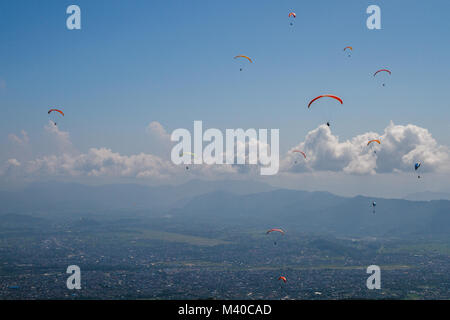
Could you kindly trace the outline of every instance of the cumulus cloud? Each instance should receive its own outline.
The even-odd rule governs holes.
[[[171,143],[170,136],[170,135],[160,123],[156,121],[152,121],[154,122],[150,122],[146,128],[147,133],[151,134],[152,135],[161,141],[161,142],[169,144]]]
[[[414,125],[397,125],[390,123],[382,134],[369,132],[341,141],[326,125],[322,125],[308,133],[304,140],[290,150],[281,160],[281,175],[295,173],[335,173],[347,175],[362,175],[380,173],[411,172],[415,162],[421,161],[423,171],[433,171],[441,173],[450,173],[450,151],[448,147],[439,145],[428,130]],[[0,166],[0,174],[4,176],[11,173],[28,177],[47,177],[51,176],[82,177],[129,178],[159,180],[177,179],[183,177],[229,178],[233,175],[260,175],[260,165],[249,165],[251,158],[255,157],[258,149],[270,149],[270,145],[257,139],[249,139],[243,144],[236,146],[234,161],[234,165],[192,164],[187,171],[186,166],[173,164],[170,159],[147,153],[124,155],[107,148],[92,148],[85,152],[70,152],[73,147],[68,133],[60,130],[50,121],[45,129],[56,141],[59,147],[59,153],[37,157],[31,160],[11,158]],[[170,149],[170,138],[163,126],[157,122],[151,122],[147,128],[150,133],[161,138]],[[15,143],[28,143],[28,134],[23,130],[20,135],[9,134],[9,140]],[[381,139],[381,145],[373,144],[368,148],[367,142],[373,139]],[[306,160],[301,154],[292,152],[295,148],[306,152]],[[225,158],[226,154],[222,152],[219,157]],[[204,147],[209,143],[204,143]]]
[[[251,174],[255,175],[260,173],[260,164],[258,164],[259,156],[261,151],[269,155],[271,150],[269,144],[258,139],[252,137],[244,142],[240,141],[237,141],[236,146],[236,151],[234,155],[234,163],[233,167],[237,170],[238,173],[245,174]],[[224,153],[225,158],[227,153]]]
[[[392,123],[385,129],[384,133],[381,137],[383,141],[378,158],[378,166],[380,172],[390,172],[394,169],[399,170],[406,171],[410,170],[415,162],[419,161],[423,163],[423,171],[450,172],[450,151],[447,146],[439,145],[428,130],[411,124],[405,126],[395,125]]]
[[[148,145],[151,146],[151,152],[160,156],[165,159],[169,159],[171,147],[173,146],[173,142],[170,139],[170,135],[162,125],[158,121],[153,121],[148,124],[145,130],[149,138]]]
[[[27,133],[25,130],[21,130],[21,134],[20,138],[18,135],[12,133],[8,135],[8,140],[14,144],[17,145],[24,145],[29,143],[29,138]]]
[[[10,159],[0,167],[0,175],[5,176],[18,172],[17,170],[11,171],[15,167],[22,167],[20,174],[24,177],[37,179],[41,177],[93,177],[153,179],[157,180],[176,179],[180,174],[184,176],[213,177],[227,176],[238,172],[237,168],[227,165],[189,165],[189,170],[186,170],[184,165],[175,165],[169,159],[165,159],[154,154],[142,153],[131,155],[124,155],[107,148],[91,148],[85,153],[77,152],[73,146],[68,132],[62,131],[51,120],[44,128],[57,147],[55,154],[41,156],[21,163],[15,159]],[[146,129],[153,136],[158,137],[165,147],[170,149],[172,143],[169,136],[161,124],[152,121]],[[28,136],[24,130],[21,137],[11,134],[8,138],[15,143],[28,143]]]
[[[290,150],[282,162],[282,170],[292,172],[331,171],[352,174],[365,174],[386,173],[411,170],[415,162],[420,161],[424,164],[423,169],[427,171],[450,172],[449,160],[450,152],[448,147],[439,145],[428,130],[411,124],[405,125],[396,125],[391,122],[382,135],[374,132],[368,132],[344,141],[340,141],[338,136],[333,135],[329,127],[322,125],[308,133],[305,140]],[[367,142],[373,139],[381,139],[381,145],[376,145],[367,146]],[[296,149],[303,150],[307,155],[307,159],[301,159],[298,153],[292,153]]]
[[[13,173],[14,173],[16,168],[21,166],[21,164],[17,159],[13,158],[11,158],[1,165],[0,166],[0,175],[9,175]]]
[[[172,164],[165,161],[154,155],[142,153],[128,156],[113,152],[112,150],[105,148],[91,148],[87,153],[79,154],[75,156],[67,154],[47,156],[27,162],[27,172],[30,174],[48,174],[53,175],[76,176],[113,177],[157,178],[164,178],[173,173],[177,170]]]
[[[54,122],[50,121],[49,121],[46,126],[44,126],[45,131],[48,133],[53,140],[54,144],[57,148],[59,152],[68,153],[74,153],[76,149],[74,147],[70,139],[70,137],[69,133],[65,131],[61,131],[57,125],[56,126]]]
[[[21,165],[21,164],[17,159],[11,158],[13,159],[10,159],[7,161],[8,165],[17,167]]]
[[[142,153],[133,155],[122,155],[106,148],[91,148],[88,152],[76,155],[67,154],[46,156],[26,162],[25,173],[29,176],[51,176],[94,177],[121,178],[130,178],[147,179],[166,180],[175,177],[180,174],[185,175],[185,166],[177,166],[168,161],[154,155]],[[216,175],[227,174],[237,172],[229,166],[222,166],[192,165],[188,173],[193,175],[211,177]]]

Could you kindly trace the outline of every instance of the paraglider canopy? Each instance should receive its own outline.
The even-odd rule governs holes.
[[[241,58],[247,59],[250,63],[253,63],[251,59],[252,58],[247,57],[249,56],[242,55],[238,55],[234,57],[234,59]]]
[[[238,55],[233,58],[235,59],[239,58],[246,59],[251,63],[253,63],[252,59],[247,56],[243,55]],[[243,71],[243,67],[241,64],[240,71]]]
[[[285,284],[287,280],[286,278],[287,277],[281,276],[277,279],[280,280],[282,280]]]
[[[195,157],[196,155],[194,153],[190,152],[180,152],[180,156],[182,156],[186,154],[186,155],[190,155]]]
[[[278,238],[279,240],[279,237],[284,236],[284,232],[285,233],[282,229],[278,228],[274,228],[269,230],[266,232],[267,235],[272,233],[273,232],[277,232],[281,235],[279,236],[271,236],[274,237],[276,239]],[[277,241],[274,241],[274,245],[277,245]]]
[[[421,162],[417,162],[416,164],[415,162],[414,168],[417,173],[418,170],[421,166]],[[418,176],[419,180],[421,177],[419,174]]]
[[[334,99],[340,102],[342,106],[343,102],[343,100],[339,97],[334,95],[326,94],[322,95],[321,95],[311,100],[308,105],[308,109],[310,109],[311,105],[317,100],[326,97]],[[326,123],[327,126],[330,127],[331,127],[329,119],[328,120]]]
[[[376,139],[372,140],[371,140],[366,144],[369,145],[373,142],[378,142],[376,143],[381,144],[380,140]]]
[[[63,117],[64,115],[64,114],[61,110],[57,109],[51,109],[48,111],[48,115],[49,114],[53,112],[57,112],[61,114]]]
[[[375,77],[378,73],[383,72],[385,72],[389,74],[390,75],[391,75],[391,71],[387,69],[379,69],[381,70],[377,70],[374,74],[373,76]],[[383,83],[382,85],[384,88],[385,84],[385,83]]]
[[[279,228],[274,228],[269,230],[265,233],[268,234],[272,232],[278,232],[282,234],[286,233],[281,229]]]
[[[305,159],[306,159],[306,155],[303,151],[299,150],[294,150],[291,152],[295,153],[299,153],[302,154]]]
[[[387,69],[381,69],[377,71],[376,71],[373,76],[375,77],[378,73],[382,72],[386,72],[390,74],[388,75],[391,75],[391,71]]]
[[[323,94],[325,95],[321,95],[311,100],[308,105],[308,108],[310,108],[311,104],[315,102],[316,100],[326,97],[332,98],[338,101],[342,104],[343,104],[343,100],[337,96],[328,94]]]
[[[61,116],[65,116],[64,115],[63,111],[62,111],[58,109],[52,108],[54,109],[50,109],[48,112],[49,115],[53,113],[54,115],[56,111],[56,115],[57,114],[59,113]],[[52,116],[53,119],[51,120],[55,126],[57,125],[56,120],[59,117],[55,116]]]
[[[189,155],[195,158],[196,156],[194,153],[190,152],[181,152],[180,150],[179,156],[182,157],[185,155]],[[188,170],[189,170],[189,166],[186,166],[185,169]]]
[[[348,46],[344,48],[343,51],[345,52],[349,52],[348,55],[348,57],[351,57],[351,53],[348,51],[347,50],[347,49],[351,51],[354,49],[350,46]]]
[[[295,12],[290,12],[288,16],[290,18],[296,18],[296,16]],[[291,20],[290,25],[293,26],[293,22]]]

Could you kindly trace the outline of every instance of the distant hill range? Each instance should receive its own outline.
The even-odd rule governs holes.
[[[421,192],[417,193],[414,193],[410,194],[403,198],[406,200],[417,201],[421,201],[442,200],[450,200],[450,193],[432,192]]]
[[[182,206],[195,196],[217,191],[221,191],[241,195],[268,191],[276,189],[267,184],[252,181],[236,180],[212,181],[192,180],[187,183],[174,186],[161,186],[155,187],[136,184],[115,184],[96,186],[85,185],[76,183],[64,183],[51,181],[42,183],[34,183],[19,191],[0,191],[0,214],[9,212],[44,211],[116,210],[135,209],[164,209]]]
[[[346,236],[402,237],[407,236],[450,236],[450,201],[446,200],[418,201],[417,196],[414,200],[373,198],[358,196],[349,198],[337,196],[326,192],[310,192],[275,188],[258,182],[242,181],[205,181],[195,180],[185,184],[176,186],[151,187],[132,184],[124,184],[97,186],[87,186],[79,184],[52,183],[34,184],[21,191],[11,192],[0,192],[0,227],[7,221],[9,225],[16,214],[22,223],[25,215],[47,219],[69,217],[73,218],[90,214],[94,217],[100,212],[105,216],[121,210],[127,218],[140,217],[156,218],[160,222],[189,228],[195,226],[204,226],[205,230],[217,227],[265,230],[270,227],[283,227],[287,232],[292,231],[316,233],[329,233]],[[370,205],[375,200],[378,204],[374,215]]]
[[[439,236],[450,235],[450,201],[445,200],[429,201],[412,201],[397,199],[369,198],[361,196],[350,198],[340,197],[324,192],[309,192],[289,190],[277,190],[249,195],[237,195],[221,192],[215,192],[196,197],[182,208],[171,210],[171,216],[190,223],[199,222],[212,225],[216,224],[231,225],[244,224],[250,228],[279,227],[303,232],[324,233],[333,233],[339,235],[350,236],[401,237],[408,235]],[[375,215],[370,205],[375,200],[377,204]]]

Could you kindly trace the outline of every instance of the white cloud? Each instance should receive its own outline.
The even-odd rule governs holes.
[[[147,133],[159,140],[159,142],[164,143],[162,144],[168,145],[172,144],[171,140],[170,139],[170,135],[160,123],[156,121],[152,121],[154,122],[149,123],[147,127],[146,128]]]
[[[76,156],[65,154],[58,156],[55,155],[43,157],[29,162],[27,168],[28,173],[75,176],[114,177],[157,178],[165,178],[176,171],[176,167],[166,161],[161,160],[159,157],[149,154],[140,154],[127,156],[112,152],[109,148],[91,148],[87,153],[76,155]]]
[[[54,144],[57,148],[59,152],[68,153],[75,153],[76,151],[70,139],[70,137],[69,133],[65,131],[61,131],[57,125],[53,122],[49,120],[46,126],[44,126],[45,131],[48,133],[53,140]]]
[[[389,126],[385,129],[384,133],[381,137],[382,143],[378,157],[378,164],[379,172],[390,172],[394,170],[409,171],[413,167],[414,163],[418,161],[422,162],[424,171],[446,172],[450,172],[450,150],[447,146],[439,145],[428,130],[411,124],[405,126],[395,125],[391,122]]]
[[[21,130],[21,137],[15,134],[9,134],[8,137],[9,141],[17,145],[24,145],[29,143],[29,138],[27,133],[25,130]]]
[[[169,159],[170,155],[171,148],[174,143],[170,139],[170,135],[165,129],[159,122],[154,121],[150,123],[145,129],[149,137],[148,145],[152,147],[151,152],[160,156],[165,159]]]
[[[7,161],[8,165],[17,167],[21,165],[21,164],[17,159],[11,158],[13,159],[10,159]]]
[[[0,166],[0,175],[5,175],[5,176],[13,174],[16,172],[16,168],[20,167],[21,165],[21,164],[17,159],[13,158],[11,158],[1,165]]]
[[[185,166],[177,166],[168,161],[151,154],[122,155],[106,148],[91,148],[87,153],[76,155],[63,154],[59,156],[53,155],[44,157],[29,161],[26,165],[26,172],[28,175],[43,176],[64,176],[83,177],[131,178],[164,180],[177,177],[177,175],[185,174]],[[218,166],[190,165],[189,174],[193,174],[201,176],[211,176],[235,172],[228,166]]]
[[[21,166],[21,171],[14,170],[14,173],[32,179],[37,179],[41,177],[95,177],[118,178],[130,178],[160,180],[176,179],[180,176],[216,177],[225,176],[236,173],[238,169],[228,165],[190,165],[187,171],[185,165],[174,165],[171,161],[153,154],[143,153],[131,155],[123,155],[106,148],[90,148],[87,153],[76,152],[73,146],[68,132],[62,131],[50,120],[44,129],[49,134],[57,148],[55,154],[41,156],[31,160],[25,161],[22,164],[15,159],[11,159],[3,165],[0,171],[0,175],[6,176],[12,173],[11,168]],[[169,136],[161,124],[153,122],[148,125],[147,130],[151,135],[158,138],[163,146],[169,150],[172,143]],[[28,140],[27,132],[22,132],[22,138],[12,134],[9,137],[12,142],[21,143]]]
[[[313,174],[317,173],[330,172],[346,175],[361,175],[383,173],[412,172],[415,161],[421,161],[423,170],[446,173],[450,173],[450,148],[438,144],[428,130],[411,124],[403,126],[390,123],[382,135],[374,132],[368,132],[343,141],[333,134],[328,126],[323,125],[309,132],[303,141],[289,151],[281,161],[282,176],[297,173]],[[91,148],[86,153],[75,152],[68,133],[61,130],[50,121],[45,129],[56,141],[60,153],[37,157],[29,161],[12,157],[1,166],[0,174],[4,176],[12,173],[30,178],[57,176],[70,177],[88,177],[129,178],[159,180],[176,180],[183,177],[229,178],[233,175],[248,175],[259,176],[259,165],[189,165],[189,170],[183,165],[175,165],[167,158],[147,153],[124,155],[107,148]],[[161,124],[152,121],[146,129],[153,135],[160,137],[162,141],[166,141],[166,145],[169,149],[171,142],[169,136]],[[267,144],[254,139],[244,143],[245,154],[241,152],[235,155],[235,160],[240,159],[247,163],[249,159],[248,152],[256,146],[270,148]],[[9,138],[13,143],[23,144],[29,141],[27,133],[23,130],[20,137],[10,133]],[[367,142],[373,139],[381,139],[381,145],[374,144],[367,148]],[[306,160],[300,153],[291,153],[295,149],[303,150],[307,156]]]
[[[450,152],[448,147],[439,145],[428,130],[411,124],[405,125],[396,125],[391,122],[382,135],[372,132],[365,133],[348,140],[341,142],[338,136],[333,135],[329,127],[322,125],[308,133],[305,140],[289,151],[282,162],[282,170],[290,172],[325,171],[342,172],[350,174],[368,174],[410,171],[413,167],[415,162],[422,161],[424,171],[450,172],[449,160]],[[304,160],[298,153],[293,153],[294,148],[302,150],[308,155]],[[368,147],[367,142],[373,139],[381,139],[381,145],[374,144]]]

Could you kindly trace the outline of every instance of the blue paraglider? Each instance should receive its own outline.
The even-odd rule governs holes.
[[[421,166],[421,162],[417,162],[417,164],[416,162],[414,166],[416,173],[418,170]],[[418,176],[419,180],[421,178],[419,174]]]
[[[377,202],[373,201],[371,207],[372,205],[373,210],[373,214],[375,214],[375,211],[376,203]]]

